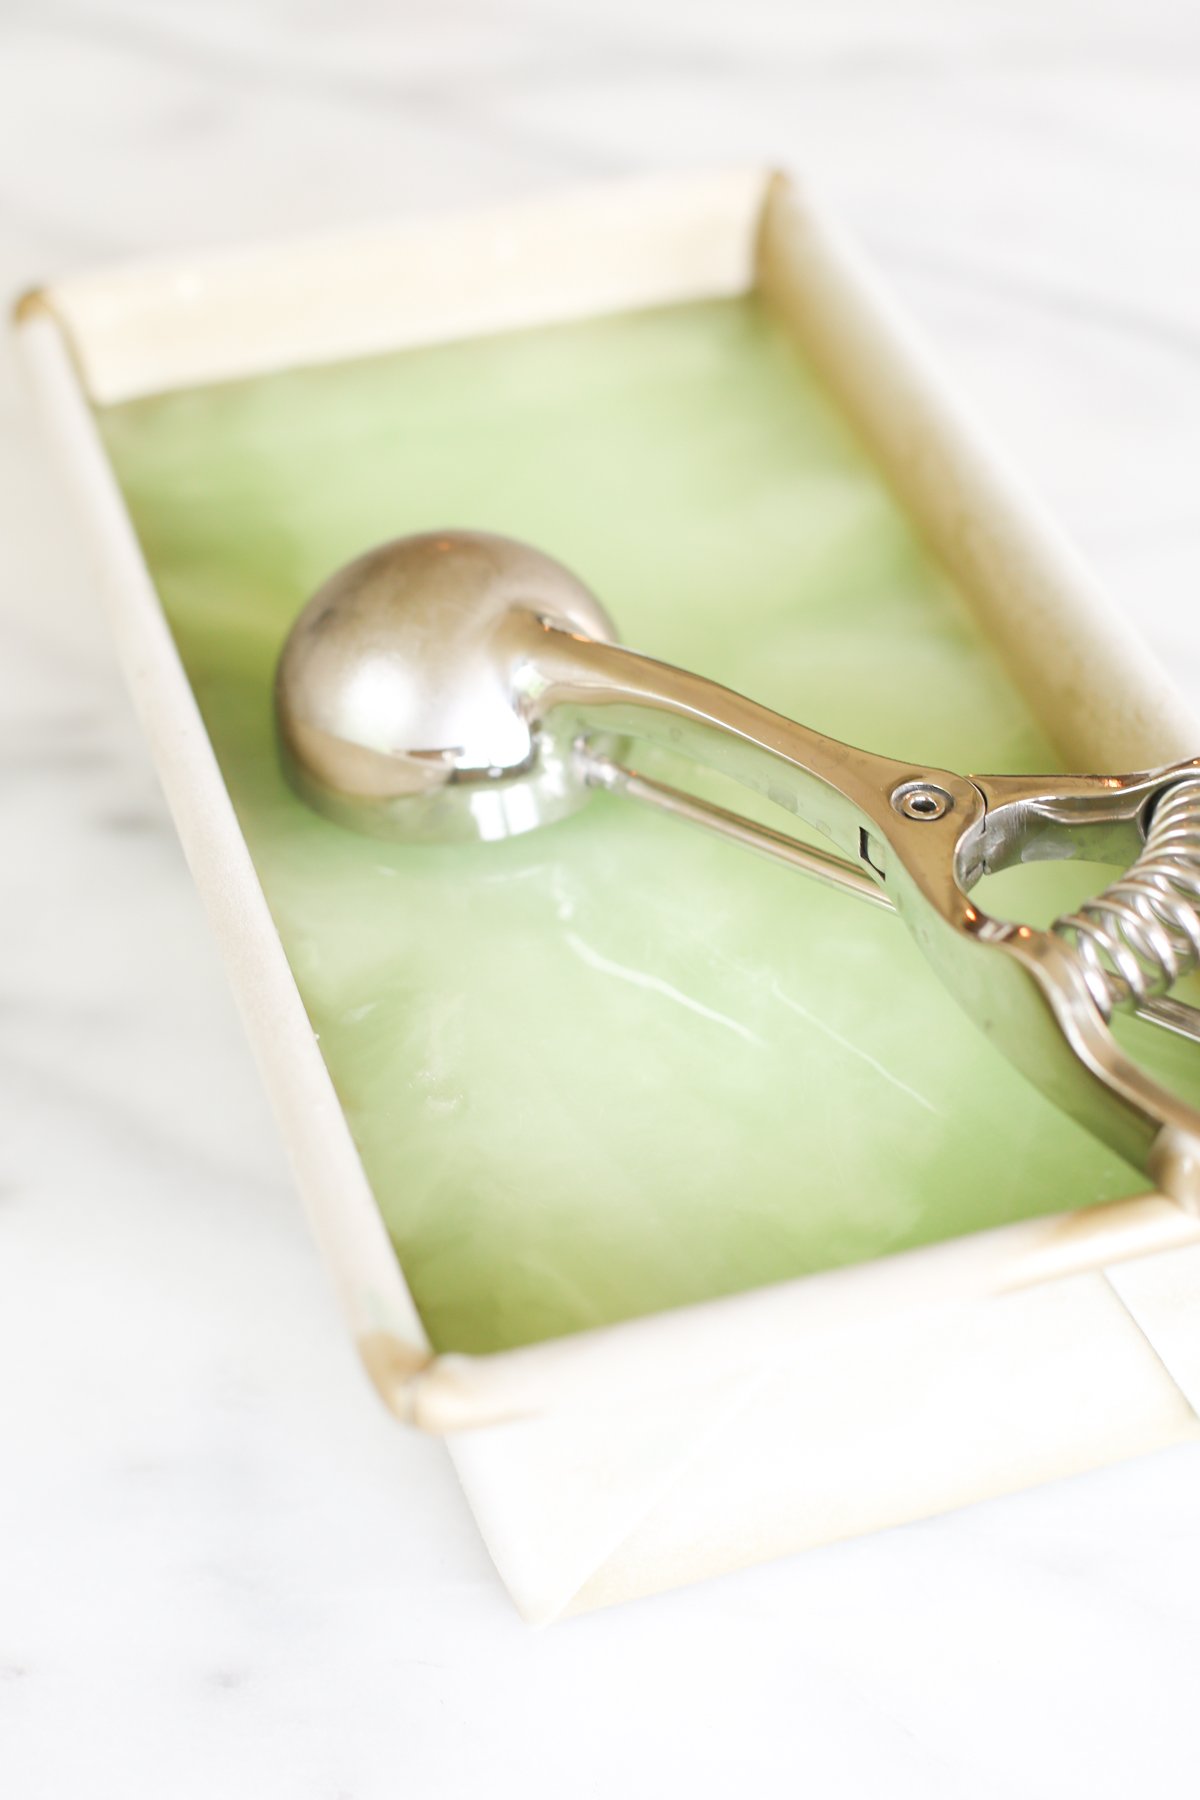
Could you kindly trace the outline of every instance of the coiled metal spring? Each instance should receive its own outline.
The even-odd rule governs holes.
[[[1143,850],[1122,878],[1073,913],[1057,920],[1051,929],[1073,945],[1082,963],[1088,988],[1106,1018],[1114,1010],[1142,1006],[1153,996],[1164,994],[1182,977],[1200,965],[1200,777],[1185,777],[1164,794],[1153,811]]]

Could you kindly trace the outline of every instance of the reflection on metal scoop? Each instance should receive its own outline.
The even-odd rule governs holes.
[[[408,537],[370,551],[334,574],[311,599],[292,629],[279,664],[276,707],[281,741],[293,782],[318,810],[364,832],[408,840],[497,839],[563,817],[588,797],[584,780],[542,729],[523,687],[535,679],[528,656],[542,619],[589,640],[610,640],[614,630],[598,600],[561,565],[531,547],[491,534],[457,531]]]
[[[495,840],[569,815],[598,787],[627,794],[899,911],[937,973],[990,1037],[1050,1097],[1179,1199],[1200,1210],[1200,1115],[1125,1057],[1108,1027],[1114,1007],[1127,1007],[1187,1037],[1200,1029],[1195,1009],[1159,997],[1200,962],[1200,759],[1147,773],[1115,776],[967,777],[866,753],[810,730],[708,680],[619,646],[604,607],[565,567],[531,547],[489,533],[446,531],[399,539],[369,552],[332,576],[302,611],[280,656],[275,694],[280,743],[288,779],[319,812],[363,832],[408,841]],[[978,878],[1023,861],[1076,857],[1125,865],[1128,872],[1095,900],[1046,931],[990,918],[967,898]],[[625,761],[627,744],[652,742],[760,793],[832,842],[826,852],[639,773]]]

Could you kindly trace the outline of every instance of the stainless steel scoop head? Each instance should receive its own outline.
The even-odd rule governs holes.
[[[591,640],[610,640],[614,630],[600,603],[565,567],[529,546],[487,533],[456,531],[407,537],[371,550],[334,574],[310,600],[293,627],[278,666],[276,700],[279,735],[292,781],[320,812],[373,835],[413,840],[495,839],[553,821],[576,809],[589,789],[574,768],[557,758],[521,693],[523,651],[513,626],[541,617]]]

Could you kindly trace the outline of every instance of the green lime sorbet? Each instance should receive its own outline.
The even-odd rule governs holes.
[[[752,297],[619,315],[140,399],[102,412],[102,429],[291,966],[377,1200],[434,1346],[444,1351],[491,1352],[1138,1190],[1144,1182],[1013,1073],[942,990],[897,920],[620,798],[600,794],[572,820],[500,845],[405,849],[358,837],[310,813],[282,781],[273,739],[272,673],[284,636],[309,593],[336,565],[386,537],[451,525],[524,537],[569,564],[599,593],[629,644],[704,672],[826,732],[895,756],[970,771],[1057,768],[1056,755],[987,641],[781,325]],[[1009,906],[1051,909],[1097,883],[1095,871],[1040,869],[1005,878]]]

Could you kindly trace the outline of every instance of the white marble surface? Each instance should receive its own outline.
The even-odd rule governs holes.
[[[112,661],[83,560],[5,345],[0,372],[2,842],[0,1010],[0,1789],[7,1796],[316,1797],[773,1793],[849,1796],[1191,1796],[1200,1647],[1200,1450],[1180,1451],[536,1634],[519,1625],[494,1577],[439,1446],[390,1425],[361,1380],[303,1227],[227,990]],[[902,10],[874,0],[827,5],[432,3],[4,0],[0,15],[0,270],[5,286],[136,251],[321,226],[660,166],[770,156],[823,176],[976,401],[1200,703],[1200,16],[1188,0],[926,0]]]

